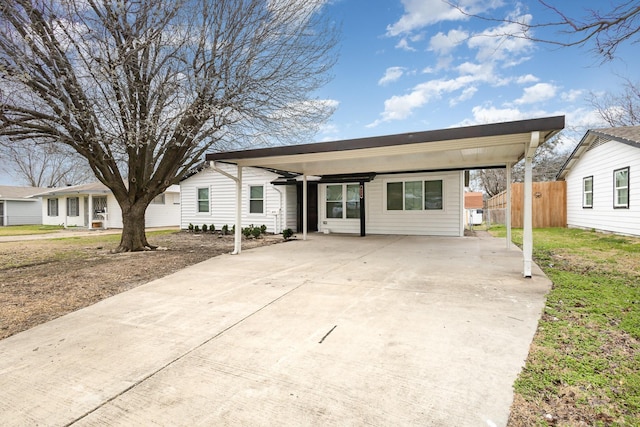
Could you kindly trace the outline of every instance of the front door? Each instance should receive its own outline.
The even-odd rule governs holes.
[[[318,232],[318,184],[314,182],[308,182],[307,197],[307,232]],[[297,230],[303,230],[302,200],[303,201],[302,183],[297,184]]]

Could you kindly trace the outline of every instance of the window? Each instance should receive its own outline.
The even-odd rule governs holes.
[[[255,214],[264,214],[264,186],[250,186],[249,189],[250,196],[249,207],[249,212]]]
[[[614,171],[614,208],[629,208],[629,167],[628,167]]]
[[[593,208],[593,176],[583,178],[583,208]]]
[[[416,181],[394,182],[388,182],[386,186],[386,205],[388,211],[399,210],[443,210],[443,180],[431,180],[429,181]]]
[[[153,199],[152,198],[151,204],[165,204],[165,195],[164,193],[157,196]]]
[[[58,216],[58,199],[48,199],[47,206],[47,215],[51,217],[52,217]]]
[[[343,198],[342,185],[327,185],[326,192],[326,218],[343,218],[343,209],[342,202]]]
[[[79,216],[79,198],[77,197],[69,197],[71,198],[67,198],[67,216],[71,217],[75,217]]]
[[[432,181],[425,181],[425,210],[443,210],[443,184],[442,180],[434,180]]]
[[[360,218],[360,184],[347,184],[346,187],[347,196],[346,199],[346,218]]]
[[[209,188],[197,188],[197,213],[205,213],[209,212],[210,207],[209,202]]]
[[[326,187],[326,218],[344,219],[342,218],[355,219],[360,218],[360,184],[334,184]]]

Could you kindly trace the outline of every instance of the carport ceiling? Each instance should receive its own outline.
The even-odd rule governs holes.
[[[474,126],[347,140],[228,152],[206,154],[206,161],[223,161],[240,165],[264,167],[310,175],[340,174],[374,172],[379,173],[403,171],[414,171],[456,169],[469,169],[500,166],[521,160],[534,132],[540,132],[540,144],[564,128],[564,115],[544,118]]]

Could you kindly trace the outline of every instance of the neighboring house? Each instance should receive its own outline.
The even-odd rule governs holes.
[[[42,215],[41,200],[37,198],[29,198],[33,195],[47,190],[46,188],[34,187],[0,186],[0,226],[38,224],[42,224]]]
[[[230,231],[235,223],[236,188],[233,180],[223,174],[235,174],[236,166],[217,162],[214,169],[208,164],[180,182],[181,212],[181,229],[187,229],[189,224],[213,226],[219,230],[226,224]],[[291,174],[279,173],[260,168],[246,168],[243,173],[243,182],[242,199],[243,207],[242,228],[252,224],[256,226],[266,225],[268,232],[277,234],[288,228],[296,231],[296,203],[297,199],[295,186],[274,185],[276,181],[295,177]]]
[[[472,225],[481,225],[483,221],[483,204],[484,206],[483,193],[481,192],[464,192],[465,226]]]
[[[617,233],[628,235],[640,235],[640,126],[588,130],[558,174],[557,179],[566,181],[567,189],[567,226],[572,227]]]
[[[115,197],[107,187],[101,183],[91,183],[89,184],[54,188],[36,195],[42,199],[42,212],[43,224],[50,225],[58,225],[94,228],[122,228],[122,213],[119,205]],[[173,185],[162,194],[156,197],[147,208],[145,218],[146,227],[178,226],[180,222],[180,197],[178,185]]]

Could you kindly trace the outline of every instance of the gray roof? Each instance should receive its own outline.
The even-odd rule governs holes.
[[[45,189],[45,191],[38,193],[37,196],[48,196],[68,194],[107,194],[111,192],[105,185],[99,182],[92,183],[71,186],[51,188]]]
[[[37,187],[8,186],[0,185],[0,199],[24,199],[47,190],[49,188]]]
[[[619,127],[601,128],[588,130],[583,137],[572,153],[566,161],[558,173],[555,179],[563,180],[582,155],[601,137],[613,140],[636,148],[640,148],[640,126],[624,126]]]

